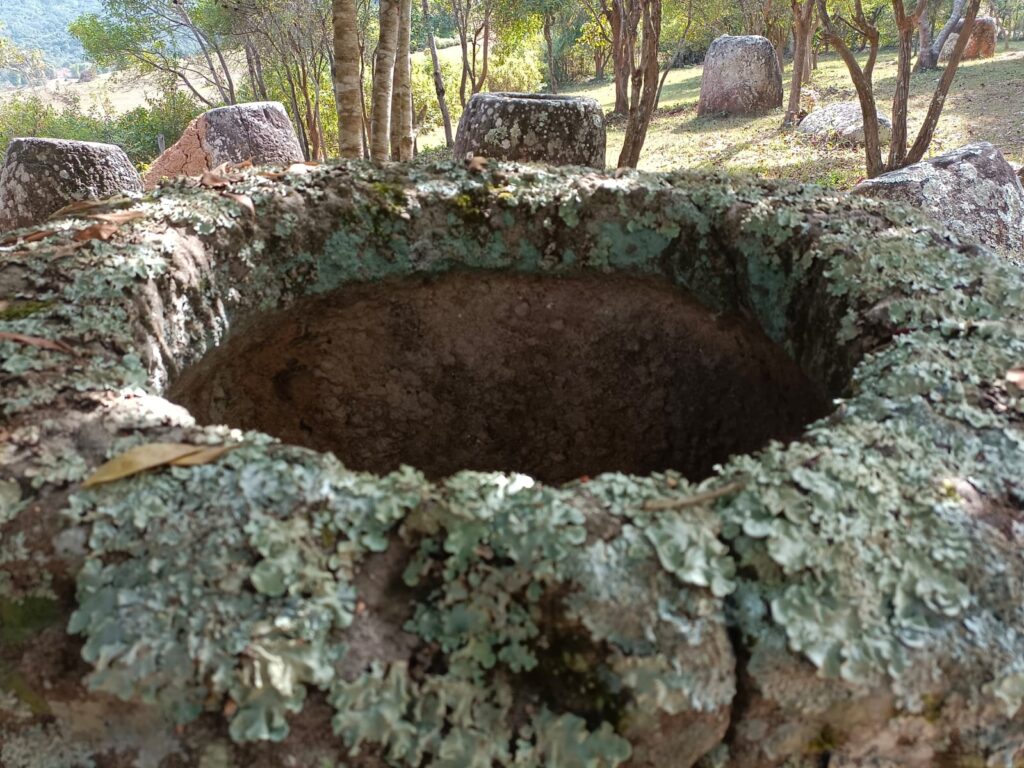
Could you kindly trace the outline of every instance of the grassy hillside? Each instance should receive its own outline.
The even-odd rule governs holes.
[[[50,64],[63,67],[83,61],[84,55],[80,45],[67,31],[67,24],[83,13],[99,11],[101,0],[1,0],[0,5],[0,23],[7,33],[20,47],[41,49]]]

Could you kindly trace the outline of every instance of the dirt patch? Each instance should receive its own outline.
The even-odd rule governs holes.
[[[714,314],[677,288],[659,279],[596,275],[561,278],[506,274],[462,273],[437,278],[354,286],[248,322],[179,379],[169,395],[203,422],[262,430],[289,442],[335,453],[348,467],[382,473],[410,463],[435,479],[463,469],[521,471],[552,483],[611,470],[640,474],[672,468],[699,479],[731,454],[752,451],[773,438],[795,438],[808,422],[827,413],[828,403],[784,352],[747,321]]]

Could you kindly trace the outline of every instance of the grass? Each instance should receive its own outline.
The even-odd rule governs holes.
[[[698,118],[696,113],[702,70],[699,66],[671,71],[665,85],[660,106],[652,121],[640,163],[641,170],[662,170],[712,168],[755,173],[764,177],[818,182],[831,188],[847,188],[864,176],[863,151],[781,130],[782,108],[760,117]],[[1000,147],[1008,159],[1024,163],[1024,42],[1016,42],[1005,52],[1001,43],[995,58],[962,63],[953,83],[929,153],[934,155],[974,141],[986,140]],[[819,104],[857,99],[845,65],[834,55],[821,57],[811,87],[821,96]],[[939,72],[924,72],[912,77],[909,124],[912,139],[923,121]],[[896,51],[882,51],[875,72],[876,97],[888,114],[895,85]],[[615,101],[612,83],[595,83],[572,89],[566,93],[595,97],[609,113]],[[614,117],[609,124],[607,164],[614,167],[623,141],[623,120]],[[784,75],[785,90],[788,96],[789,70]]]

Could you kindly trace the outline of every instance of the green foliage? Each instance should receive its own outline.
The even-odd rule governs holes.
[[[101,0],[17,0],[6,1],[0,3],[0,26],[5,27],[13,42],[23,49],[39,49],[49,66],[68,67],[84,60],[84,52],[81,45],[67,30],[68,24],[81,14],[98,11]]]
[[[170,90],[162,96],[151,100],[148,104],[119,115],[113,115],[94,109],[84,110],[76,97],[69,97],[60,107],[47,103],[37,96],[16,97],[0,103],[0,153],[4,152],[11,139],[18,137],[44,137],[110,143],[121,146],[135,165],[142,167],[152,161],[159,153],[158,137],[162,135],[167,144],[173,143],[182,132],[190,120],[200,113],[201,107],[186,94]]]

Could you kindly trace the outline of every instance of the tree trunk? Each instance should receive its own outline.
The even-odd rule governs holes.
[[[897,30],[897,67],[891,117],[892,121],[892,136],[886,170],[902,167],[907,151],[907,128],[912,50],[912,39],[921,16],[906,13],[903,0],[893,0]]]
[[[637,10],[642,10],[643,28],[643,44],[639,64],[632,73],[632,90],[623,147],[618,160],[618,167],[636,168],[657,99],[660,70],[657,59],[660,40],[662,13],[661,0],[631,0],[634,4],[630,10],[631,37],[634,42],[637,38],[636,25]],[[634,57],[631,50],[630,61]]]
[[[551,14],[545,12],[543,22],[543,33],[545,41],[547,59],[549,91],[553,94],[557,94],[558,90],[557,77],[556,78],[553,45],[553,29],[554,20]]]
[[[612,32],[612,57],[613,75],[615,83],[615,104],[613,114],[624,115],[628,114],[629,108],[628,90],[629,86],[629,75],[632,65],[631,59],[626,55],[629,49],[624,30],[625,21],[624,16],[623,0],[612,0],[612,5],[607,15]]]
[[[402,161],[412,160],[413,155],[414,136],[411,79],[411,67],[410,48],[412,0],[398,0],[399,14],[395,64],[393,79],[391,127],[390,136],[392,158]]]
[[[929,147],[947,95],[971,33],[979,10],[981,0],[971,0],[967,12],[961,33],[955,45],[949,61],[938,85],[937,85],[924,122],[913,145],[905,155],[904,165],[912,164],[920,161]]]
[[[808,42],[808,35],[807,31],[810,26],[810,19],[813,12],[815,0],[791,0],[794,24],[793,33],[795,49],[791,76],[790,91],[786,114],[784,118],[783,126],[792,126],[796,124],[800,110],[800,100],[804,75],[804,69],[807,63],[806,49]]]
[[[446,146],[450,148],[454,143],[451,118],[447,102],[445,85],[440,66],[435,39],[433,33],[429,5],[429,0],[422,0],[423,22],[427,32],[428,44],[432,61],[434,85],[440,111],[442,116],[445,134]]]
[[[380,36],[375,57],[371,100],[372,106],[370,136],[370,155],[373,160],[379,162],[387,161],[389,157],[389,149],[393,85],[399,22],[399,0],[380,0],[379,14],[380,26]]]
[[[918,60],[915,66],[915,70],[937,69],[939,56],[949,36],[962,16],[967,0],[955,0],[950,16],[934,42],[931,38],[931,19],[922,18],[919,27],[919,35],[920,43]]]
[[[360,47],[358,37],[358,21],[356,0],[333,0],[332,7],[334,43],[334,89],[337,107],[339,142],[339,153],[342,158],[360,158],[364,155],[362,135],[362,112],[363,108]]]

